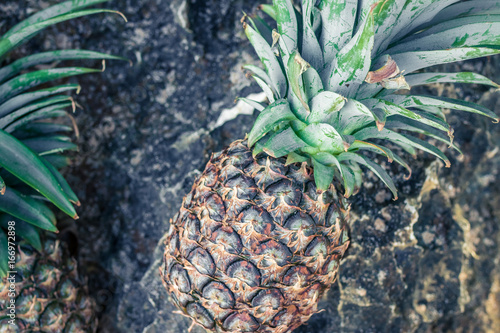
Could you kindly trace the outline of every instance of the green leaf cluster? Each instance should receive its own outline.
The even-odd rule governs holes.
[[[8,57],[9,53],[49,26],[72,19],[93,14],[117,12],[105,9],[86,9],[92,6],[109,0],[80,0],[63,2],[36,13],[13,27],[0,38],[0,230],[0,276],[7,274],[7,238],[5,232],[8,228],[8,221],[16,221],[15,230],[16,241],[22,238],[35,248],[41,250],[39,230],[57,232],[56,219],[50,205],[54,206],[73,218],[78,218],[74,205],[80,204],[76,195],[58,169],[69,164],[69,159],[63,154],[68,151],[77,150],[77,146],[72,142],[72,133],[76,128],[70,112],[75,110],[76,102],[66,93],[74,91],[79,92],[80,87],[76,84],[66,84],[46,87],[49,82],[83,74],[101,72],[102,68],[70,67],[59,66],[47,69],[36,69],[43,64],[56,64],[69,60],[97,59],[104,61],[109,59],[122,60],[126,59],[94,51],[80,50],[60,50],[34,54],[12,61]],[[64,119],[68,120],[69,125],[64,124]]]
[[[361,166],[370,170],[383,181],[397,198],[397,191],[391,178],[384,169],[363,153],[367,151],[385,156],[389,162],[395,161],[411,172],[410,165],[381,142],[391,142],[412,155],[419,149],[440,158],[448,167],[450,162],[443,152],[423,139],[422,136],[446,143],[454,149],[460,150],[453,142],[453,130],[446,121],[444,109],[453,109],[480,114],[498,122],[499,118],[495,113],[477,104],[449,98],[408,94],[410,87],[432,83],[452,82],[481,84],[499,88],[495,82],[477,73],[424,73],[416,71],[435,65],[476,58],[500,53],[500,0],[418,0],[302,0],[299,7],[291,0],[274,0],[272,5],[259,6],[276,24],[274,29],[258,15],[246,18],[244,25],[245,32],[264,66],[263,70],[255,66],[245,66],[270,100],[266,108],[258,104],[261,112],[248,136],[248,145],[254,148],[254,155],[263,152],[275,157],[287,157],[287,163],[306,162],[313,166],[317,188],[324,190],[330,186],[335,176],[344,185],[346,198],[358,191],[362,181]],[[252,106],[257,103],[247,100]]]

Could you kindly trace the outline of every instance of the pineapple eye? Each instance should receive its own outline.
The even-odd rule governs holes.
[[[229,277],[237,279],[245,283],[251,287],[255,287],[260,285],[261,276],[258,269],[251,263],[246,261],[238,261],[230,265],[227,270],[227,274]]]
[[[305,285],[307,281],[307,277],[311,274],[307,267],[303,266],[292,266],[286,273],[283,279],[283,283],[289,286],[292,286],[298,283],[299,283],[301,287]]]
[[[233,254],[237,254],[241,252],[243,248],[240,238],[236,232],[230,227],[221,227],[212,233],[211,241],[215,244],[222,244],[226,251]]]
[[[301,212],[297,214],[293,215],[289,218],[287,220],[284,225],[285,228],[292,230],[303,230],[305,235],[305,236],[309,236],[313,234],[314,234],[314,228],[315,224],[312,218],[308,215]]]
[[[175,256],[179,249],[179,235],[176,231],[175,234],[173,234],[169,240],[169,253],[171,256]],[[172,226],[171,225],[171,230],[172,230],[176,227]]]
[[[43,314],[40,320],[41,324],[43,327],[47,327],[52,326],[57,331],[58,331],[56,324],[56,323],[60,325],[60,327],[64,327],[63,320],[65,311],[62,307],[62,305],[57,302],[52,302],[49,306],[43,313]]]
[[[338,261],[337,255],[332,255],[323,268],[323,274],[327,274],[335,271],[338,267]]]
[[[321,254],[321,255],[326,256],[328,252],[328,247],[327,240],[322,237],[316,237],[311,242],[307,248],[305,252],[306,257],[307,256],[317,256]]]
[[[42,304],[37,299],[43,299],[48,296],[39,289],[32,290],[28,289],[24,289],[21,293],[20,296],[16,302],[17,312],[28,318],[33,318],[37,312],[42,312],[43,308]]]
[[[238,312],[232,314],[224,320],[223,327],[226,331],[235,332],[235,331],[242,332],[252,332],[256,331],[259,327],[257,320],[249,314],[245,312],[240,313],[236,313]]]
[[[214,262],[210,254],[205,250],[199,247],[197,247],[189,253],[187,258],[190,263],[197,269],[199,273],[212,276],[215,272],[216,267]]]
[[[205,208],[207,211],[210,218],[218,222],[222,222],[223,219],[226,212],[225,213],[225,208],[222,199],[219,195],[215,194],[211,194],[205,201]]]
[[[197,303],[190,303],[186,308],[187,313],[198,323],[204,327],[208,329],[213,329],[215,325],[214,320],[213,320],[208,312],[204,307]]]
[[[188,214],[185,218],[185,232],[187,233],[187,237],[192,240],[197,241],[199,241],[200,237],[201,237],[200,222],[196,216],[192,214]]]
[[[204,184],[204,186],[210,187],[214,187],[216,184],[218,179],[216,167],[212,164],[209,164],[206,169],[204,173],[200,180],[200,182]]]
[[[237,194],[237,198],[241,200],[253,200],[257,194],[257,190],[254,181],[249,177],[241,175],[241,176],[231,178],[225,182],[224,186],[227,188],[234,188]],[[232,194],[229,196],[232,197]]]
[[[64,299],[75,298],[77,293],[77,288],[68,277],[59,287],[59,293],[60,297]]]
[[[258,255],[264,255],[271,258],[280,266],[283,266],[287,264],[292,256],[292,254],[288,248],[284,245],[274,240],[270,240],[259,245],[255,252]]]
[[[173,285],[177,286],[180,291],[184,293],[189,293],[191,289],[191,285],[190,280],[186,271],[178,264],[176,264],[171,268],[170,273],[170,280]]]
[[[315,283],[315,284],[307,288],[307,289],[305,292],[301,293],[301,296],[305,298],[303,299],[311,299],[309,300],[316,302],[319,297],[324,290],[324,286],[323,286],[319,283]]]
[[[258,293],[252,300],[252,307],[258,307],[260,306],[264,308],[271,308],[275,310],[281,308],[283,303],[284,299],[279,290],[275,289],[266,289],[268,290],[263,290]]]
[[[300,189],[291,182],[286,180],[282,180],[268,187],[266,194],[273,197],[277,197],[272,207],[274,208],[282,202],[290,206],[298,206],[302,196]]]
[[[84,327],[85,323],[82,319],[75,315],[73,315],[67,322],[65,325],[66,330],[64,331],[67,332],[78,332],[81,327]]]
[[[295,305],[291,305],[285,309],[281,310],[274,318],[272,322],[273,327],[284,326],[288,326],[293,321],[294,317],[298,315],[298,310],[296,306]]]
[[[223,309],[231,308],[234,306],[235,300],[233,294],[223,283],[214,281],[208,284],[208,285],[204,287],[202,294],[204,298],[208,300],[212,299],[216,299],[216,303]]]
[[[259,207],[254,206],[242,212],[239,217],[239,221],[252,224],[253,228],[257,233],[262,234],[270,235],[275,228],[273,221],[269,214],[263,209]]]

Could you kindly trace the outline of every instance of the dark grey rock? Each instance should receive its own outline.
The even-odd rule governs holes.
[[[61,47],[86,48],[126,56],[134,62],[131,68],[124,62],[108,62],[106,73],[79,78],[83,89],[77,101],[84,107],[75,114],[81,132],[79,153],[65,173],[82,202],[78,224],[81,262],[89,277],[90,288],[100,307],[100,331],[105,332],[187,332],[191,321],[175,314],[159,279],[158,269],[163,248],[161,239],[184,196],[212,153],[246,135],[255,116],[242,115],[215,128],[222,110],[234,106],[233,99],[259,91],[240,71],[241,64],[257,61],[238,22],[243,11],[250,12],[257,3],[253,1],[147,0],[114,1],[108,6],[122,11],[130,21],[125,25],[118,16],[101,15],[68,22],[49,29],[16,54]],[[404,180],[405,171],[394,165],[387,165],[395,178],[401,196],[394,202],[382,183],[368,173],[361,193],[352,198],[350,233],[351,245],[341,266],[339,280],[321,302],[322,311],[295,332],[493,332],[500,327],[500,189],[500,126],[474,115],[451,111],[449,118],[455,130],[455,141],[464,151],[463,157],[447,149],[453,167],[447,169],[424,153],[412,162],[413,172],[411,180]],[[421,90],[481,102],[500,113],[500,95],[482,86],[438,85]],[[54,1],[31,1],[3,0],[0,6],[0,31]],[[500,71],[500,57],[448,65],[449,70],[474,70],[498,79]]]

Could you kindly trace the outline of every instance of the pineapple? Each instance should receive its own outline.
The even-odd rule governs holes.
[[[42,231],[57,232],[55,215],[49,204],[55,206],[73,218],[78,218],[74,206],[80,204],[78,199],[58,169],[69,164],[69,158],[61,154],[78,148],[69,138],[73,130],[78,133],[76,127],[64,124],[65,119],[74,125],[74,119],[67,110],[75,110],[76,102],[66,92],[80,91],[80,86],[76,84],[49,86],[45,83],[77,75],[103,71],[105,59],[124,59],[119,57],[86,50],[60,50],[34,54],[15,60],[9,58],[9,53],[51,25],[87,15],[110,12],[117,12],[104,9],[86,9],[91,6],[108,0],[73,0],[54,5],[31,16],[13,27],[0,37],[0,279],[0,292],[2,302],[0,308],[0,320],[6,313],[6,279],[12,275],[11,271],[19,271],[19,293],[8,297],[15,300],[19,310],[19,330],[56,332],[95,331],[95,322],[89,300],[81,295],[84,291],[77,291],[75,263],[62,254],[59,243],[51,240],[42,243],[40,236]],[[86,59],[103,59],[103,69],[69,66],[56,66],[59,62]],[[18,263],[14,263],[13,253],[18,250]],[[11,327],[2,323],[2,330]],[[76,315],[79,310],[82,314]]]
[[[78,275],[76,260],[70,256],[68,251],[59,240],[56,240],[53,234],[48,234],[41,244],[42,249],[40,252],[26,242],[21,242],[18,247],[16,265],[17,274],[8,279],[3,279],[0,283],[0,332],[28,332],[40,330],[44,332],[96,332],[97,326],[97,319],[95,315],[95,303],[89,295],[85,285]],[[16,316],[15,325],[11,325],[9,302],[10,282],[15,280],[16,294],[15,302]]]
[[[244,66],[266,94],[269,103],[265,105],[253,100],[242,99],[260,112],[248,136],[211,157],[204,171],[183,201],[182,206],[171,222],[160,272],[163,283],[180,313],[210,332],[291,332],[318,311],[317,302],[336,279],[340,261],[349,244],[346,226],[349,218],[348,198],[360,191],[364,169],[371,171],[390,189],[396,201],[397,191],[391,177],[372,157],[377,154],[401,165],[411,174],[411,167],[397,154],[401,149],[415,156],[417,148],[442,159],[447,167],[451,164],[441,150],[422,139],[426,137],[459,150],[453,142],[453,130],[446,121],[444,109],[455,109],[480,114],[499,121],[495,113],[477,104],[443,97],[408,95],[409,87],[438,82],[451,82],[483,84],[498,88],[498,84],[476,73],[423,73],[418,70],[435,65],[492,55],[500,53],[500,1],[418,0],[304,0],[296,7],[291,0],[275,0],[272,5],[263,5],[259,8],[276,22],[277,30],[259,16],[242,18],[243,28],[264,67]]]
[[[186,314],[207,329],[215,331],[217,327],[229,332],[268,331],[284,332],[298,326],[317,311],[317,301],[335,280],[339,262],[349,243],[345,227],[348,211],[345,199],[338,190],[340,184],[334,184],[326,191],[318,191],[314,181],[313,169],[305,163],[285,166],[285,160],[262,154],[254,158],[246,140],[237,140],[221,153],[212,156],[203,174],[195,183],[174,220],[169,234],[162,276],[175,304]]]

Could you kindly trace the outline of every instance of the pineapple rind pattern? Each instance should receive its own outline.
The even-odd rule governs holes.
[[[10,299],[8,296],[9,286],[6,279],[0,280],[0,332],[10,333],[17,332],[79,332],[92,333],[97,331],[97,318],[95,314],[96,307],[95,302],[89,295],[85,284],[81,279],[78,273],[76,260],[70,256],[67,249],[55,237],[48,235],[43,244],[42,252],[39,252],[25,242],[21,242],[18,246],[16,261],[16,313],[15,326],[10,325],[7,306]]]
[[[285,161],[271,157],[264,153],[257,155],[254,159],[246,141],[234,141],[225,151],[213,155],[205,170],[184,200],[179,212],[174,218],[167,238],[163,264],[160,270],[164,284],[181,313],[193,319],[193,324],[199,325],[212,332],[290,332],[299,326],[317,311],[317,302],[336,279],[339,263],[349,243],[345,227],[348,211],[345,200],[337,189],[338,184],[332,184],[327,191],[317,191],[311,168],[303,162],[285,166]]]

